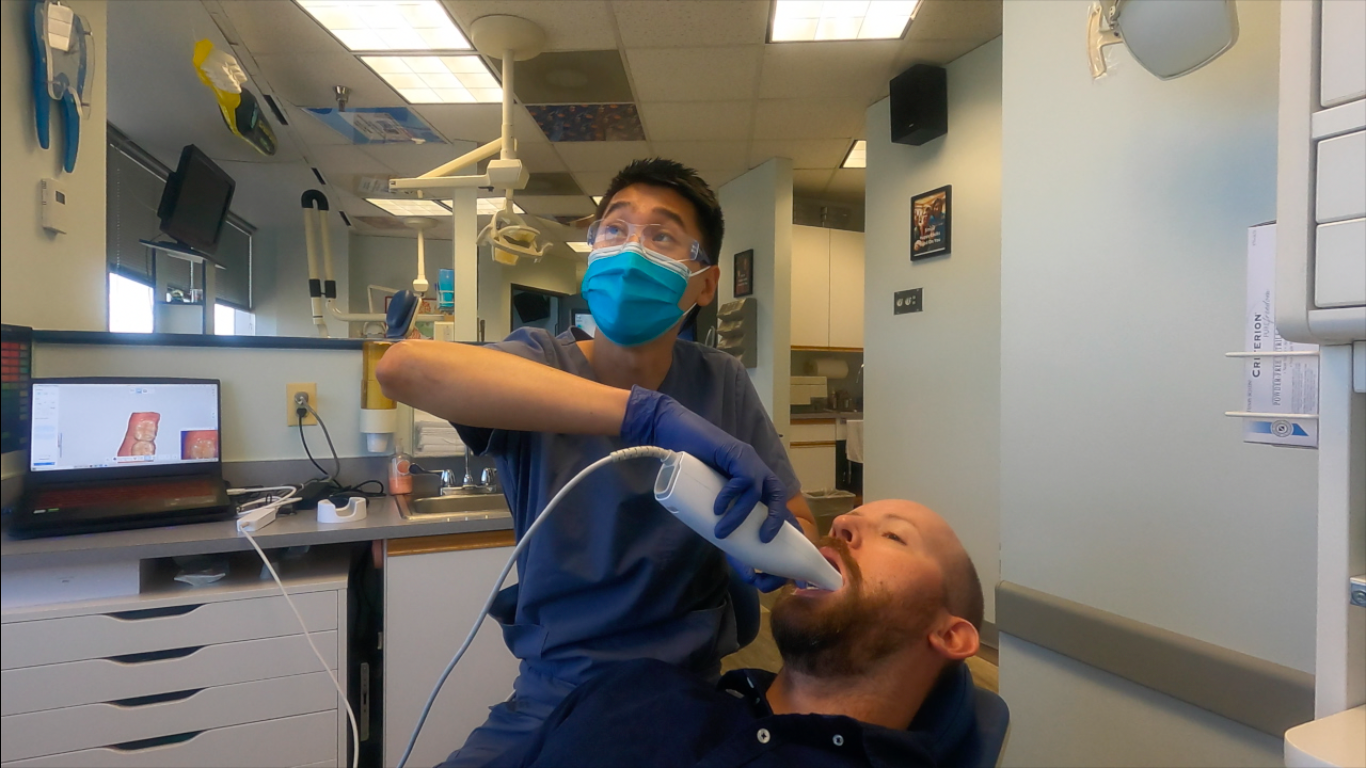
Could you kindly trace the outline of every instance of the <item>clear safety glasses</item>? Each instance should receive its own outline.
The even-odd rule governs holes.
[[[677,261],[695,260],[710,265],[709,259],[698,240],[690,236],[677,224],[663,223],[636,224],[619,219],[605,219],[596,221],[588,228],[587,241],[594,249],[619,246],[635,240],[643,247]]]

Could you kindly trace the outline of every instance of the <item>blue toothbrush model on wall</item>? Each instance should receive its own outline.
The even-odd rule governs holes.
[[[88,112],[89,104],[85,99],[91,73],[89,50],[94,37],[87,20],[56,0],[33,0],[31,7],[31,43],[33,66],[33,91],[37,133],[40,146],[45,149],[50,147],[51,101],[56,100],[61,108],[63,123],[63,167],[68,173],[74,170],[79,145],[80,121]]]

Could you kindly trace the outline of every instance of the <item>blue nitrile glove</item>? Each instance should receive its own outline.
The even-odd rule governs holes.
[[[787,495],[781,482],[760,458],[752,447],[738,440],[683,406],[669,396],[637,386],[632,388],[621,429],[621,438],[629,446],[653,445],[670,450],[689,453],[730,478],[715,502],[714,511],[720,518],[714,531],[717,538],[725,538],[739,526],[758,503],[763,502],[768,508],[767,519],[760,525],[759,536],[761,541],[767,543],[775,537],[785,522],[797,523],[786,507]]]
[[[731,567],[743,581],[757,588],[759,592],[768,593],[774,591],[787,583],[788,579],[776,575],[759,572],[727,554],[726,559]]]

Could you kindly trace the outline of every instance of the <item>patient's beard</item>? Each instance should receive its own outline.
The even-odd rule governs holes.
[[[842,561],[845,589],[838,596],[824,597],[793,595],[791,587],[772,607],[771,626],[773,637],[786,666],[796,672],[818,678],[852,677],[867,673],[875,664],[895,652],[925,637],[942,601],[940,597],[920,594],[912,598],[897,597],[884,590],[871,591],[865,586],[859,566],[852,558],[843,540],[827,537],[820,544],[836,549]]]

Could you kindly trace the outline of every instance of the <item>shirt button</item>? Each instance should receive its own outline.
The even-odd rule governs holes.
[[[769,743],[771,736],[769,730],[762,728],[758,730],[756,735],[759,742],[763,744]]]
[[[838,747],[843,745],[844,741],[844,737],[839,734],[835,734],[832,740],[834,745]]]

